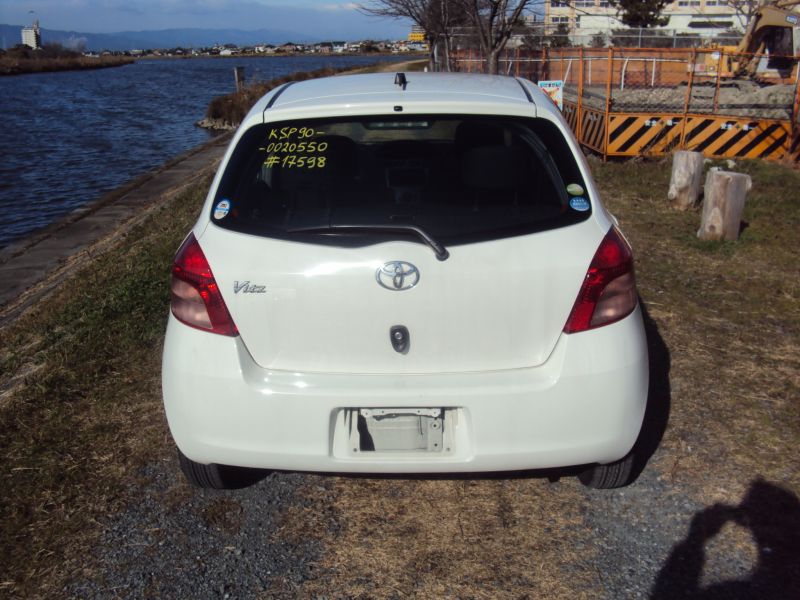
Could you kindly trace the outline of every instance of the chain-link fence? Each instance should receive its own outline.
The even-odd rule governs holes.
[[[632,28],[600,30],[588,33],[570,33],[568,29],[539,25],[514,29],[509,41],[509,47],[529,50],[554,49],[571,47],[600,48],[614,47],[621,48],[690,48],[713,45],[718,46],[737,47],[742,38],[742,32],[734,30],[723,30],[712,34],[673,29]],[[479,38],[472,27],[454,27],[449,30],[449,38],[452,47],[456,49],[477,49],[479,45]]]

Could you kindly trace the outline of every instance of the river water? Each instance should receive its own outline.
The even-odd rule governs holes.
[[[233,91],[233,66],[244,66],[247,79],[267,80],[297,71],[308,71],[330,66],[334,67],[357,66],[376,62],[376,57],[299,56],[225,59],[177,59],[141,60],[131,65],[107,69],[0,77],[0,248],[58,219],[71,211],[210,138],[210,133],[193,125],[203,116],[211,98]]]

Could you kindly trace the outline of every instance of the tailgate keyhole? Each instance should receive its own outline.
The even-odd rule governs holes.
[[[399,325],[390,327],[390,340],[395,351],[402,354],[406,354],[409,348],[410,340],[409,332],[406,326]]]

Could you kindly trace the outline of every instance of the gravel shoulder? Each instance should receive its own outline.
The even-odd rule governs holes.
[[[177,458],[170,456],[144,468],[137,483],[131,486],[129,494],[137,500],[108,522],[98,542],[97,566],[88,569],[85,577],[65,588],[65,595],[78,598],[195,598],[248,599],[271,587],[276,579],[284,586],[297,586],[308,578],[321,549],[316,540],[286,540],[278,536],[285,506],[304,501],[296,495],[305,478],[301,475],[274,474],[248,489],[224,492],[192,489],[177,476]]]

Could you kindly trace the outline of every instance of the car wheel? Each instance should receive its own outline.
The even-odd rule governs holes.
[[[188,458],[178,448],[178,453],[181,470],[189,483],[196,487],[222,490],[243,488],[254,484],[261,480],[269,473],[265,470],[236,467],[214,464],[201,464]]]
[[[601,489],[609,489],[627,486],[636,478],[633,469],[635,457],[632,451],[621,460],[608,464],[597,464],[589,467],[577,475],[582,484],[590,488]]]

